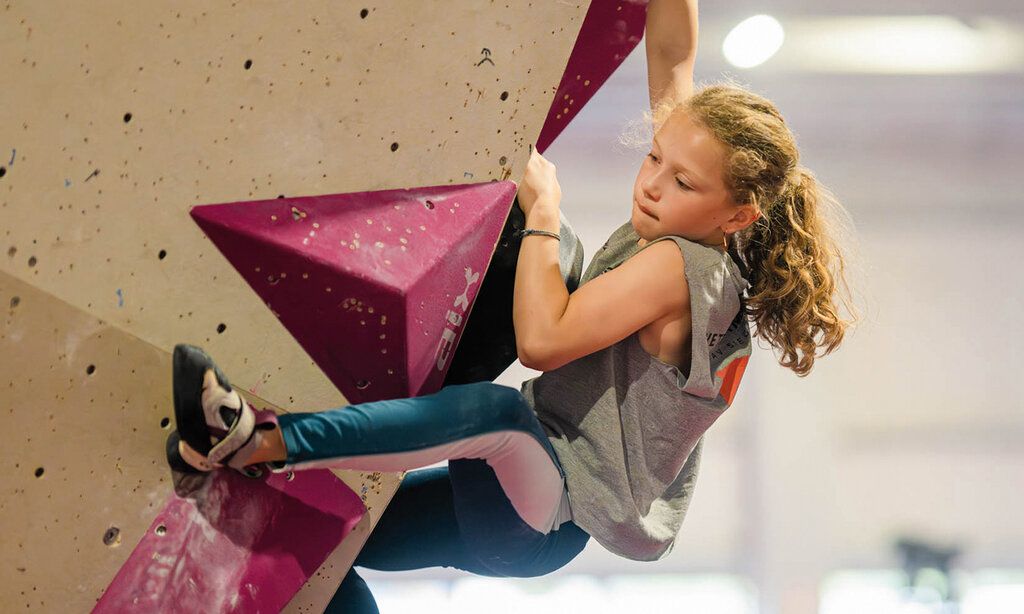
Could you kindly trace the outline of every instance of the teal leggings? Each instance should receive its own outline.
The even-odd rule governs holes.
[[[568,563],[583,550],[590,536],[570,520],[553,527],[534,528],[554,513],[564,473],[532,409],[517,389],[488,382],[449,386],[432,395],[359,404],[322,412],[285,414],[278,418],[288,452],[287,467],[298,469],[326,466],[370,470],[412,469],[407,464],[429,465],[448,458],[448,466],[409,470],[325,612],[374,613],[378,611],[372,595],[354,567],[394,571],[446,566],[489,577],[534,577],[553,572]],[[539,487],[535,494],[529,490],[534,473]],[[524,510],[533,517],[534,527],[521,517]]]

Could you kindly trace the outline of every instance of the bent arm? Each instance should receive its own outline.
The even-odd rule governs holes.
[[[698,44],[698,0],[650,0],[647,7],[645,31],[645,42],[648,64],[649,92],[652,110],[666,95],[677,101],[682,101],[689,97],[693,89],[693,70]]]

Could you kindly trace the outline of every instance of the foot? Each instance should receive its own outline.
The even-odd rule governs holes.
[[[279,428],[275,428],[261,433],[258,448],[247,461],[247,465],[251,465],[265,462],[282,464],[287,458],[287,450]],[[207,456],[203,455],[196,451],[184,441],[179,439],[177,444],[179,457],[197,471],[208,472],[224,466],[219,463],[211,463]]]
[[[248,465],[271,460],[284,460],[286,456],[279,459],[266,459],[266,451],[275,441],[267,436],[271,431],[280,436],[275,413],[270,410],[254,411],[240,394],[231,387],[226,377],[207,354],[199,347],[179,343],[175,348],[173,362],[173,388],[176,419],[181,441],[177,447],[178,455],[191,466],[201,471],[207,471],[226,465],[241,471]]]

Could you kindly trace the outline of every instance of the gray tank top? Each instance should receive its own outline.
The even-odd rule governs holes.
[[[521,391],[535,411],[565,471],[567,495],[558,522],[570,518],[609,551],[632,560],[649,561],[661,559],[671,551],[693,493],[704,433],[731,403],[751,351],[750,332],[741,308],[741,293],[750,286],[729,253],[676,236],[661,237],[641,247],[630,221],[615,230],[584,273],[580,285],[614,268],[642,249],[661,240],[673,240],[682,252],[691,301],[692,327],[692,359],[687,374],[647,353],[640,344],[638,331],[614,344],[522,383]]]

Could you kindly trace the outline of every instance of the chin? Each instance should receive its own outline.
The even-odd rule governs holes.
[[[636,208],[633,209],[631,217],[631,222],[635,231],[642,236],[644,234],[641,230],[642,227],[647,227],[651,224],[658,221]]]

